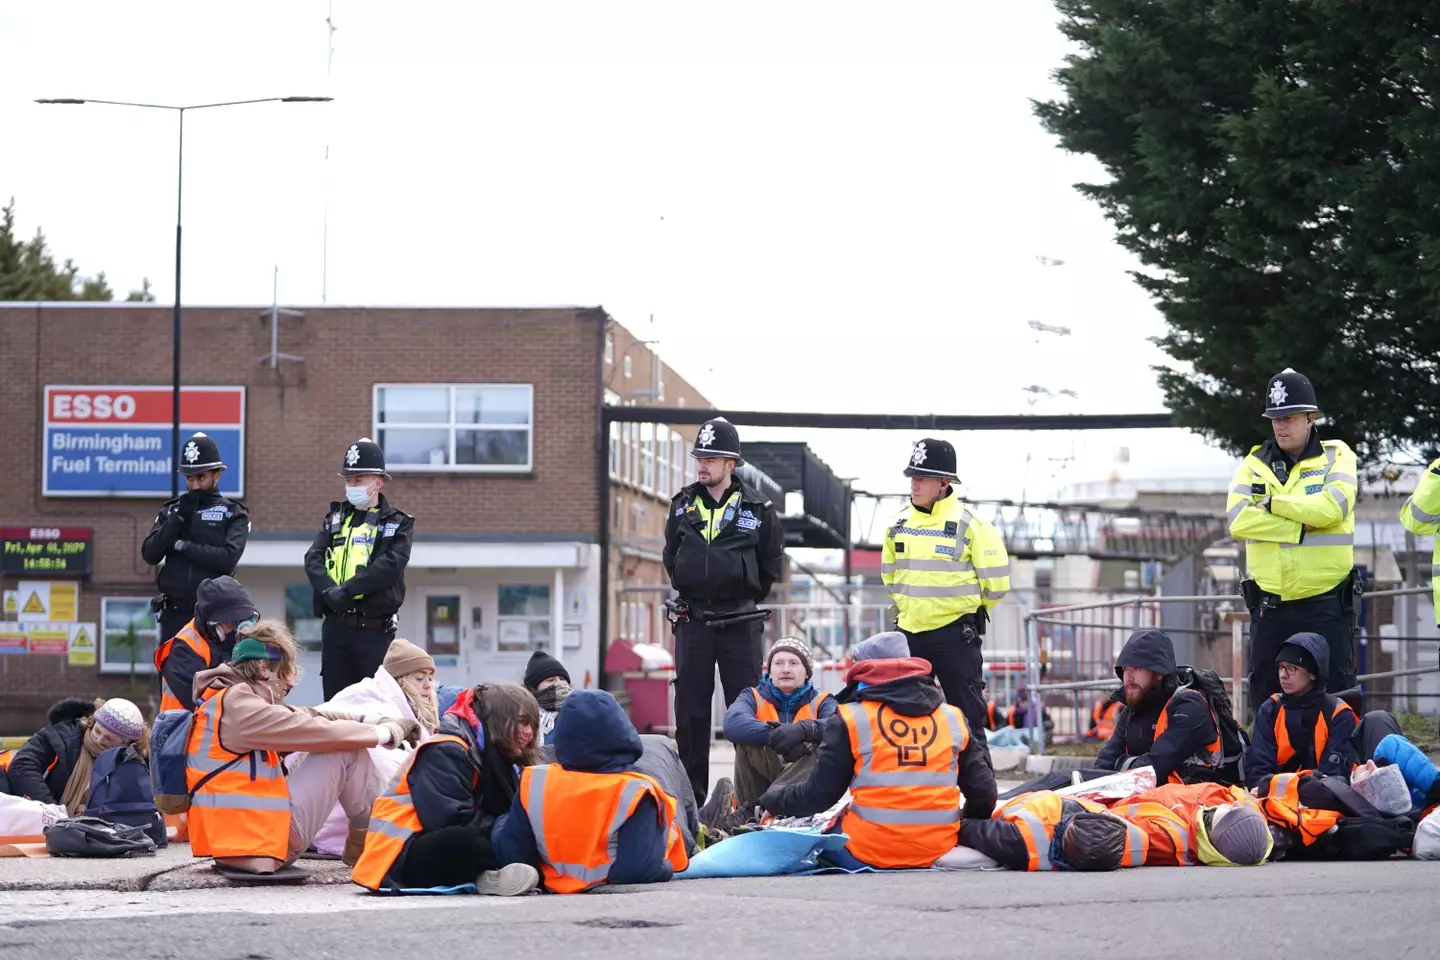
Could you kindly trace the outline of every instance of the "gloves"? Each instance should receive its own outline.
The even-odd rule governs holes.
[[[825,728],[825,721],[817,720],[799,720],[796,725],[800,727],[804,734],[805,742],[818,744],[823,740]]]
[[[348,603],[345,592],[342,586],[337,585],[329,587],[325,590],[322,596],[326,604],[336,611],[342,611],[348,608]]]
[[[787,762],[795,762],[804,756],[806,739],[804,727],[796,723],[783,724],[772,730],[767,740],[767,747],[779,755]]]
[[[378,725],[390,730],[390,738],[386,746],[390,748],[397,748],[406,743],[413,746],[419,743],[422,730],[416,721],[405,719],[387,719]]]

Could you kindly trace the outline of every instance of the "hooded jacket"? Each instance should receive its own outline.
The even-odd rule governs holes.
[[[1175,772],[1189,783],[1212,779],[1200,765],[1186,762],[1202,754],[1218,736],[1214,718],[1202,694],[1193,690],[1179,690],[1173,643],[1161,630],[1148,629],[1135,632],[1126,643],[1116,661],[1115,672],[1122,680],[1124,667],[1143,668],[1163,676],[1161,683],[1149,692],[1137,707],[1122,706],[1115,731],[1096,758],[1095,768],[1106,770],[1122,770],[1146,766],[1154,767],[1157,784],[1166,782]],[[1169,716],[1164,734],[1156,738],[1155,731],[1162,714],[1167,711]],[[1124,691],[1123,686],[1111,699],[1124,704]]]
[[[849,789],[857,761],[851,750],[848,729],[842,721],[828,722],[809,778],[792,784],[772,786],[758,801],[764,809],[778,816],[811,816],[835,806]],[[867,660],[855,663],[847,674],[847,683],[855,684],[857,701],[877,701],[904,717],[929,717],[945,702],[943,693],[930,677],[931,665],[927,660],[912,657],[903,659]],[[970,731],[968,746],[959,758],[957,782],[964,799],[963,818],[986,819],[993,812],[998,794],[984,731]]]
[[[222,749],[232,753],[245,753],[255,750],[269,750],[284,754],[301,751],[320,753],[344,752],[377,746],[376,725],[349,719],[329,719],[314,708],[291,706],[276,698],[272,690],[246,682],[227,663],[195,675],[192,691],[195,702],[199,703],[204,692],[210,689],[225,691],[222,718],[216,734]],[[385,718],[377,716],[375,722]]]
[[[1315,685],[1304,694],[1292,696],[1281,693],[1263,701],[1256,713],[1251,744],[1245,758],[1245,786],[1253,788],[1270,775],[1285,772],[1314,771],[1321,776],[1342,776],[1348,779],[1356,760],[1356,753],[1352,740],[1359,724],[1358,717],[1345,702],[1326,693],[1326,679],[1329,675],[1329,644],[1321,635],[1307,632],[1293,635],[1284,643],[1300,647],[1315,659],[1319,671]],[[1277,727],[1283,713],[1283,732],[1295,753],[1282,763],[1279,759],[1278,744],[1280,733]],[[1325,747],[1317,757],[1317,735],[1322,719],[1326,730]]]
[[[8,770],[8,793],[48,804],[58,804],[83,749],[84,731],[82,721],[94,713],[93,701],[69,697],[52,705],[48,714],[49,725],[36,733],[16,752]]]
[[[244,588],[230,576],[211,578],[201,583],[197,589],[194,602],[194,616],[190,624],[205,638],[209,646],[209,659],[203,658],[184,641],[172,645],[161,667],[161,674],[172,694],[185,710],[193,709],[192,690],[196,675],[202,671],[216,668],[229,660],[237,639],[233,633],[222,640],[215,637],[208,626],[209,622],[225,622],[244,618],[250,615],[240,616],[240,611],[258,612]],[[162,644],[171,638],[161,638]]]
[[[554,744],[557,764],[568,771],[592,773],[633,772],[644,751],[640,736],[611,694],[602,691],[582,690],[571,693],[558,712]],[[606,881],[611,884],[659,883],[670,880],[674,870],[667,859],[668,831],[661,827],[654,797],[646,795],[620,829],[611,868]],[[541,859],[528,815],[517,794],[508,813],[497,822],[492,839],[499,864],[526,863],[540,870]],[[547,808],[546,817],[564,814]]]
[[[958,844],[979,851],[1009,870],[1025,871],[1032,868],[1030,851],[1021,827],[1013,818],[1012,809],[1025,806],[1026,798],[1037,797],[1038,793],[1021,795],[1010,800],[989,819],[965,819],[961,825]],[[1066,797],[1061,799],[1056,822],[1041,822],[1046,831],[1047,854],[1055,871],[1068,869],[1062,845],[1056,842],[1070,822],[1079,814],[1103,812],[1102,805],[1090,801]]]

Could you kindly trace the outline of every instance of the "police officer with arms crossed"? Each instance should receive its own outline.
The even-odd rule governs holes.
[[[1313,387],[1305,376],[1288,368],[1269,380],[1265,416],[1272,421],[1273,438],[1251,449],[1234,474],[1227,507],[1230,535],[1246,544],[1247,579],[1240,586],[1251,615],[1249,693],[1253,710],[1281,690],[1275,663],[1279,648],[1296,633],[1313,632],[1325,637],[1331,654],[1326,688],[1336,694],[1353,686],[1354,614],[1359,585],[1353,565],[1354,504],[1357,491],[1356,456],[1342,440],[1320,440],[1314,426],[1318,408]]]
[[[681,602],[688,606],[688,618],[674,622],[676,656],[675,715],[677,750],[698,798],[708,795],[714,673],[718,663],[726,704],[733,702],[744,689],[759,684],[763,623],[759,619],[727,625],[706,622],[753,611],[783,574],[784,534],[772,503],[734,476],[735,467],[743,464],[737,430],[727,421],[720,417],[703,423],[690,455],[697,460],[697,482],[684,487],[672,500],[666,530],[663,563]]]
[[[304,557],[307,576],[315,592],[315,613],[323,618],[321,667],[323,694],[327,702],[346,687],[376,674],[396,633],[395,617],[405,597],[404,573],[411,554],[414,518],[392,507],[381,492],[389,478],[382,448],[367,437],[348,446],[340,475],[345,478],[346,500],[331,503],[319,533]]]
[[[219,576],[232,576],[245,548],[251,526],[244,503],[218,493],[220,475],[226,468],[214,439],[199,431],[188,439],[181,449],[179,471],[185,477],[186,493],[163,504],[152,528],[140,547],[145,563],[160,566],[156,584],[162,595],[152,602],[158,614],[161,644],[177,635],[192,618],[199,583]]]
[[[989,612],[1010,590],[1010,560],[999,532],[965,508],[952,484],[958,482],[956,451],[948,441],[928,437],[915,444],[904,475],[911,479],[911,501],[887,530],[882,547],[882,578],[899,612],[896,626],[908,637],[911,656],[929,660],[948,702],[961,710],[971,731],[983,731],[987,725],[987,709],[983,693],[983,662],[981,647]]]

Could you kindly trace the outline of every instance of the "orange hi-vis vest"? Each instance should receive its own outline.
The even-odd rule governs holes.
[[[988,729],[993,731],[999,729],[998,704],[993,700],[988,700],[986,706],[986,717]]]
[[[1328,744],[1330,723],[1344,712],[1348,711],[1353,714],[1352,708],[1343,701],[1339,701],[1327,717],[1324,712],[1318,713],[1313,739],[1313,753],[1311,757],[1300,758],[1300,770],[1312,770],[1317,768]],[[1280,694],[1273,694],[1270,699],[1276,703],[1277,709],[1273,732],[1276,746],[1276,760],[1279,765],[1283,766],[1296,756],[1296,751],[1292,745],[1286,724],[1287,714]],[[1313,762],[1313,766],[1306,766],[1307,761]]]
[[[15,755],[16,751],[7,749],[5,750],[0,750],[0,770],[8,770],[9,766]]]
[[[1232,804],[1237,804],[1259,810],[1258,802],[1239,786],[1228,787],[1217,783],[1200,783],[1192,785],[1167,784],[1134,795],[1110,807],[1110,812],[1120,815],[1145,831],[1149,841],[1145,866],[1191,866],[1199,863],[1196,836],[1198,830],[1197,821],[1204,808]]]
[[[762,696],[758,687],[752,687],[751,691],[756,703],[756,719],[763,722],[781,722],[780,716],[775,705]],[[823,692],[817,692],[815,696],[807,703],[801,706],[794,715],[794,722],[819,719],[819,709],[823,701],[830,694]]]
[[[668,835],[666,857],[677,874],[690,864],[675,817],[676,803],[652,777],[637,773],[593,773],[568,770],[556,763],[526,767],[522,772],[518,795],[528,818],[541,860],[546,889],[554,893],[579,893],[606,882],[616,856],[620,831],[646,795],[653,797],[658,811],[658,822]]]
[[[352,870],[351,881],[374,891],[399,888],[393,877],[387,883],[387,876],[410,838],[422,831],[422,825],[414,807],[408,778],[421,753],[440,743],[455,743],[468,753],[469,745],[462,737],[447,734],[436,736],[421,743],[395,774],[385,792],[374,801],[363,851]],[[479,772],[472,770],[472,792],[479,782]]]
[[[1122,705],[1117,701],[1101,701],[1096,703],[1092,711],[1092,716],[1097,738],[1108,740],[1115,732],[1120,711]]]
[[[183,706],[172,692],[163,674],[163,669],[173,646],[178,640],[192,649],[209,668],[217,666],[211,662],[211,650],[209,642],[200,634],[193,619],[183,627],[175,637],[167,639],[156,651],[153,658],[155,670],[161,677],[161,695],[160,712],[171,710],[184,710]]]
[[[1216,731],[1215,739],[1202,750],[1203,755],[1197,754],[1183,762],[1201,763],[1206,766],[1218,769],[1222,763],[1224,755],[1219,724],[1213,710],[1209,711]],[[1153,739],[1158,740],[1168,727],[1170,703],[1174,701],[1173,697],[1167,702],[1159,717],[1154,730]],[[1170,772],[1167,782],[1173,784],[1184,784],[1179,769]]]
[[[1095,814],[1107,812],[1103,805],[1080,798],[1063,798],[1049,790],[1021,795],[1006,802],[991,816],[1015,824],[1019,829],[1027,849],[1028,859],[1026,870],[1030,872],[1048,871],[1056,868],[1049,857],[1055,829],[1062,820],[1064,802],[1068,800]],[[1145,864],[1148,851],[1148,839],[1144,830],[1126,820],[1127,844],[1121,867],[1137,867]]]
[[[282,861],[287,859],[291,818],[290,798],[278,752],[257,750],[237,754],[222,747],[219,733],[223,718],[225,689],[204,690],[196,710],[187,749],[186,780],[192,793],[188,821],[193,855],[201,857],[270,857]]]
[[[969,744],[969,732],[961,712],[947,703],[925,717],[907,717],[874,700],[841,705],[838,714],[846,725],[855,766],[850,790],[852,799],[842,827],[850,837],[846,848],[862,862],[877,868],[927,867],[955,847],[958,837],[961,798],[958,784],[959,758]]]
[[[1307,773],[1280,773],[1262,780],[1256,791],[1262,812],[1270,823],[1299,835],[1304,845],[1309,846],[1338,824],[1343,815],[1337,811],[1304,807],[1299,796],[1300,781]]]

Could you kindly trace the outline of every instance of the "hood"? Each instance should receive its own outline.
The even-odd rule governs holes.
[[[614,773],[626,769],[639,760],[643,752],[643,745],[638,733],[614,697],[607,692],[594,690],[581,690],[571,693],[558,712],[554,729],[555,760],[567,770]]]
[[[258,614],[257,608],[242,585],[231,576],[222,576],[202,581],[196,590],[195,621],[198,626],[212,622],[239,622]]]
[[[930,676],[931,668],[929,661],[919,658],[863,661],[851,668],[847,678],[857,686],[856,700],[879,702],[903,716],[916,717],[931,715],[945,702],[943,693]]]
[[[1123,680],[1123,668],[1130,667],[1149,670],[1169,678],[1174,678],[1176,674],[1176,660],[1172,641],[1163,631],[1156,629],[1147,629],[1134,632],[1127,641],[1115,662],[1115,674]]]
[[[51,706],[47,717],[48,725],[53,726],[62,722],[79,720],[94,714],[94,701],[78,698],[67,698],[59,701]]]
[[[1323,690],[1330,671],[1329,644],[1323,636],[1312,632],[1304,632],[1293,635],[1281,645],[1281,651],[1286,646],[1297,646],[1313,657],[1318,668],[1315,690]]]
[[[881,684],[904,678],[918,676],[929,677],[933,669],[929,660],[913,657],[865,660],[854,663],[846,674],[847,684],[852,683],[871,685]]]
[[[198,706],[202,692],[214,685],[218,688],[231,686],[242,682],[231,666],[227,663],[214,668],[200,671],[195,675],[192,686],[192,695],[194,700]]]

